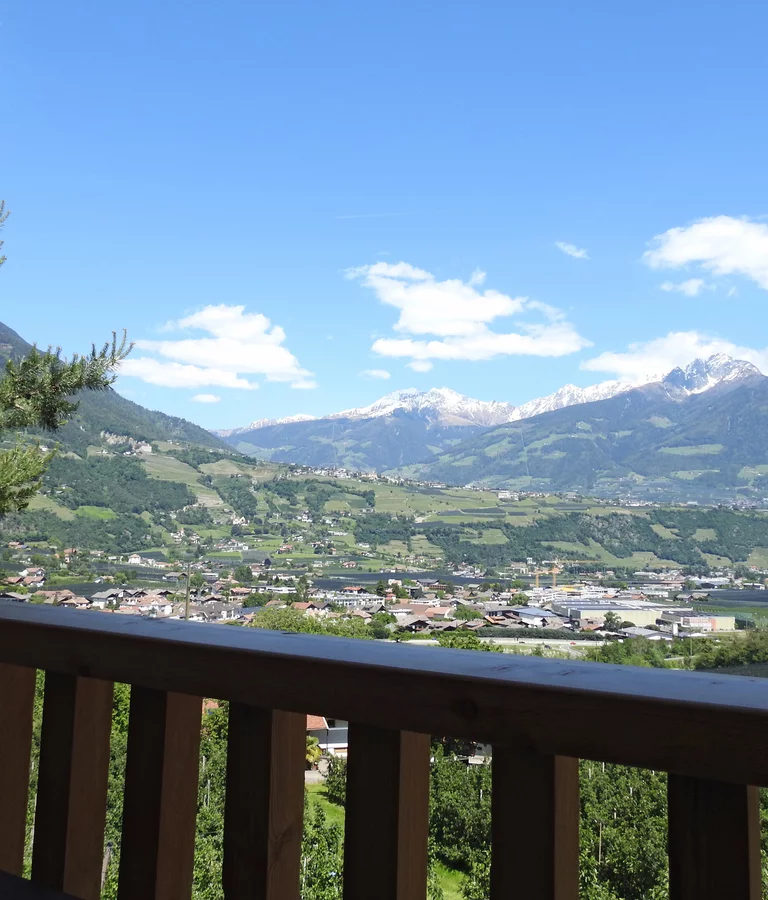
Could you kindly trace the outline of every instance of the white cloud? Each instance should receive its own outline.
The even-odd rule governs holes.
[[[121,364],[120,374],[137,378],[148,383],[160,386],[175,388],[197,388],[211,386],[244,389],[256,389],[259,385],[239,376],[235,373],[216,368],[205,368],[173,362],[163,362],[147,357],[130,357]]]
[[[554,245],[565,254],[577,259],[590,259],[587,249],[579,248],[574,244],[566,242],[558,241]]]
[[[217,403],[221,401],[221,397],[213,394],[204,393],[196,395],[191,399],[195,402],[210,404]]]
[[[433,367],[433,363],[427,360],[414,360],[406,365],[415,372],[421,372],[421,373],[430,371]]]
[[[372,289],[380,301],[399,310],[399,316],[393,327],[395,332],[419,336],[434,336],[439,339],[381,338],[373,343],[372,350],[382,356],[424,361],[432,359],[484,360],[493,356],[517,354],[544,356],[559,356],[575,352],[590,345],[565,318],[562,312],[545,304],[522,297],[513,298],[494,290],[477,290],[486,274],[476,271],[467,283],[455,278],[438,282],[431,273],[402,262],[393,264],[379,262],[346,271],[346,277],[361,280],[364,285]],[[515,332],[492,331],[489,325],[499,317],[531,315],[537,313],[540,321],[521,320]]]
[[[296,387],[315,386],[311,379],[312,373],[301,367],[297,359],[284,345],[286,337],[284,330],[262,314],[245,312],[245,307],[221,304],[208,306],[184,318],[166,323],[161,330],[166,333],[193,330],[203,332],[203,336],[175,339],[136,341],[137,348],[153,354],[161,359],[148,357],[128,358],[122,368],[122,374],[137,377],[154,384],[172,387],[189,387],[216,386],[249,389],[259,386],[245,376],[260,375],[273,382],[287,382]]]
[[[739,219],[722,215],[702,219],[689,226],[673,228],[652,238],[653,247],[644,254],[643,259],[651,268],[678,268],[695,263],[705,270],[717,275],[739,274],[748,277],[764,289],[768,291],[768,224],[743,218]]]
[[[722,353],[751,362],[764,372],[768,372],[768,347],[761,349],[741,346],[727,340],[706,335],[696,331],[671,332],[664,336],[645,342],[631,343],[626,352],[606,352],[582,363],[580,368],[590,371],[609,373],[619,380],[635,383],[642,383],[652,377],[661,377],[676,366],[684,366],[696,358],[706,358],[714,354]]]
[[[291,384],[291,388],[295,389],[308,390],[312,390],[317,388],[318,384],[316,381],[308,379],[304,379]]]
[[[704,279],[697,278],[693,278],[682,282],[676,283],[669,281],[663,282],[660,286],[662,291],[671,292],[678,292],[691,297],[696,296],[703,290],[714,290],[716,286],[707,284]]]
[[[385,380],[390,378],[392,374],[388,371],[383,369],[367,369],[369,370],[364,370],[361,374],[366,377]]]

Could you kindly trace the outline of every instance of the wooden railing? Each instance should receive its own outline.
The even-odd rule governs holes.
[[[768,681],[415,647],[176,621],[160,621],[0,603],[0,871],[21,875],[26,826],[35,669],[45,670],[45,690],[30,884],[89,900],[99,897],[103,848],[113,682],[132,684],[118,893],[120,900],[181,900],[191,895],[202,697],[230,700],[223,871],[226,900],[298,900],[306,712],[350,720],[344,870],[344,900],[425,900],[430,734],[466,738],[493,744],[492,851],[491,900],[576,900],[578,894],[579,757],[669,771],[670,897],[674,900],[760,900],[758,785],[768,785]],[[521,841],[533,850],[522,866],[517,848]]]

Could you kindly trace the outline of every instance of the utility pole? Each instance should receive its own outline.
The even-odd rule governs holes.
[[[190,589],[190,564],[191,563],[187,562],[186,575],[186,587],[185,610],[185,620],[189,620]]]
[[[113,844],[110,840],[106,844],[102,867],[101,878],[101,890],[103,893],[113,848]]]

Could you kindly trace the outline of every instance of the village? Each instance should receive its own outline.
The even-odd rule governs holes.
[[[645,637],[651,640],[671,640],[679,634],[702,635],[736,630],[736,615],[696,610],[695,602],[706,600],[710,591],[733,583],[727,575],[693,580],[678,573],[637,573],[638,581],[630,586],[605,586],[595,577],[557,585],[557,569],[552,568],[552,586],[540,585],[539,571],[521,578],[527,567],[523,564],[509,573],[515,578],[469,581],[462,569],[461,584],[435,578],[390,577],[383,571],[376,583],[319,587],[309,573],[278,572],[263,563],[239,566],[232,572],[217,571],[200,561],[183,571],[161,570],[155,577],[162,583],[130,584],[108,583],[109,577],[80,594],[67,587],[47,587],[46,568],[32,565],[5,577],[0,587],[0,600],[59,606],[76,610],[94,610],[111,614],[187,620],[193,622],[250,624],[265,610],[289,609],[310,619],[326,621],[352,619],[386,628],[375,636],[392,640],[407,640],[415,636],[428,639],[456,631],[475,632],[480,638],[520,638],[560,632],[559,637]],[[127,564],[137,564],[136,556],[127,556]]]

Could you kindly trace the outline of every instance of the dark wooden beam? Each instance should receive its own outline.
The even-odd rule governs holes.
[[[259,709],[231,703],[229,714],[226,803],[225,808],[223,875],[224,896],[229,900],[300,900],[300,864],[303,827],[304,776],[306,755],[306,715]]]
[[[98,900],[104,843],[113,689],[112,682],[48,672],[46,676],[35,816],[35,834],[32,858],[32,881],[58,891],[66,891],[86,900]]]
[[[118,893],[119,900],[187,900],[191,895],[196,821],[202,698],[133,686],[131,696]]]
[[[426,894],[429,793],[429,736],[352,724],[349,728],[349,749],[345,813],[344,900],[423,900]]]
[[[514,896],[530,900],[579,900],[579,782],[578,759],[551,756],[522,748],[494,747],[493,754],[491,900],[506,900]],[[520,842],[532,848],[530,856],[521,865]]]
[[[4,728],[0,738],[0,870],[15,875],[22,875],[26,828],[36,671],[32,668],[20,667],[0,663],[0,697],[2,701]]]
[[[670,892],[670,900],[761,900],[760,816],[758,788],[729,784],[670,774],[668,783]]]
[[[528,746],[543,754],[595,759],[744,784],[768,785],[768,685],[764,680],[527,657],[398,646],[392,644],[173,621],[155,621],[18,604],[0,605],[0,661],[72,674],[88,673],[94,677],[296,712],[319,708],[327,715],[386,729],[449,735],[509,746]]]

